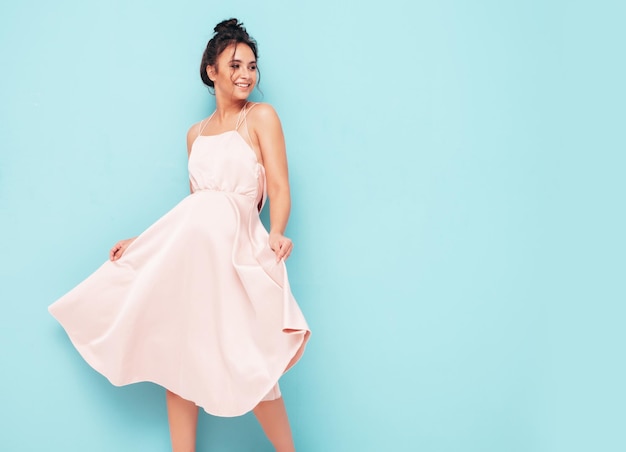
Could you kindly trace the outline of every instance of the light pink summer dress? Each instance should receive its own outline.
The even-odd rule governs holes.
[[[139,236],[116,262],[107,261],[89,277],[49,307],[49,311],[63,326],[77,350],[91,366],[118,386],[144,381],[155,382],[217,416],[237,416],[249,411],[275,391],[278,380],[301,356],[310,332],[307,324],[290,290],[284,261],[278,262],[268,244],[268,234],[258,216],[266,197],[264,168],[239,130],[246,130],[246,109],[242,111],[235,130],[212,136],[199,135],[193,144],[189,160],[189,171],[193,192]]]

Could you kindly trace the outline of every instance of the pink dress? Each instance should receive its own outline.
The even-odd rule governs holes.
[[[282,374],[297,362],[302,354],[310,332],[307,324],[290,290],[285,263],[278,262],[268,244],[268,233],[260,221],[259,210],[265,200],[265,174],[252,149],[237,129],[213,136],[198,136],[193,144],[189,160],[189,171],[193,192],[139,236],[116,262],[107,261],[89,277],[49,307],[49,311],[62,325],[76,348],[88,363],[117,386],[144,381],[154,382],[195,403],[209,413],[219,416],[236,416],[248,412],[274,388]]]

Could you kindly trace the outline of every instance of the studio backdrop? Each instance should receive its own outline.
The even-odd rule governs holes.
[[[260,85],[252,100],[271,103],[282,119],[288,150],[293,207],[287,234],[296,244],[288,265],[292,289],[313,331],[304,358],[280,380],[299,452],[556,452],[625,450],[624,342],[625,119],[624,2],[613,1],[473,1],[292,2],[276,0],[235,2],[61,1],[4,1],[0,7],[0,285],[1,397],[0,448],[4,451],[166,452],[169,444],[163,389],[146,382],[116,389],[84,362],[46,308],[102,264],[115,241],[137,235],[188,194],[186,139],[187,127],[212,113],[215,101],[199,80],[200,57],[217,21],[237,16],[259,43]],[[223,419],[201,415],[198,451],[272,451],[253,415]]]

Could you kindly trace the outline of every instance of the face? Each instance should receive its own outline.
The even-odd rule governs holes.
[[[216,95],[219,93],[238,99],[244,100],[249,96],[255,86],[257,79],[257,68],[256,59],[250,47],[246,44],[238,43],[240,44],[228,46],[218,57],[215,66],[207,66],[207,73],[210,79],[214,82]]]

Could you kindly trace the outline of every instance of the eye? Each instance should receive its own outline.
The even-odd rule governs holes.
[[[251,71],[253,71],[257,70],[257,66],[256,65],[252,65],[250,68]]]
[[[231,65],[231,68],[236,69],[240,68],[239,67],[239,64],[234,63],[234,64]]]

